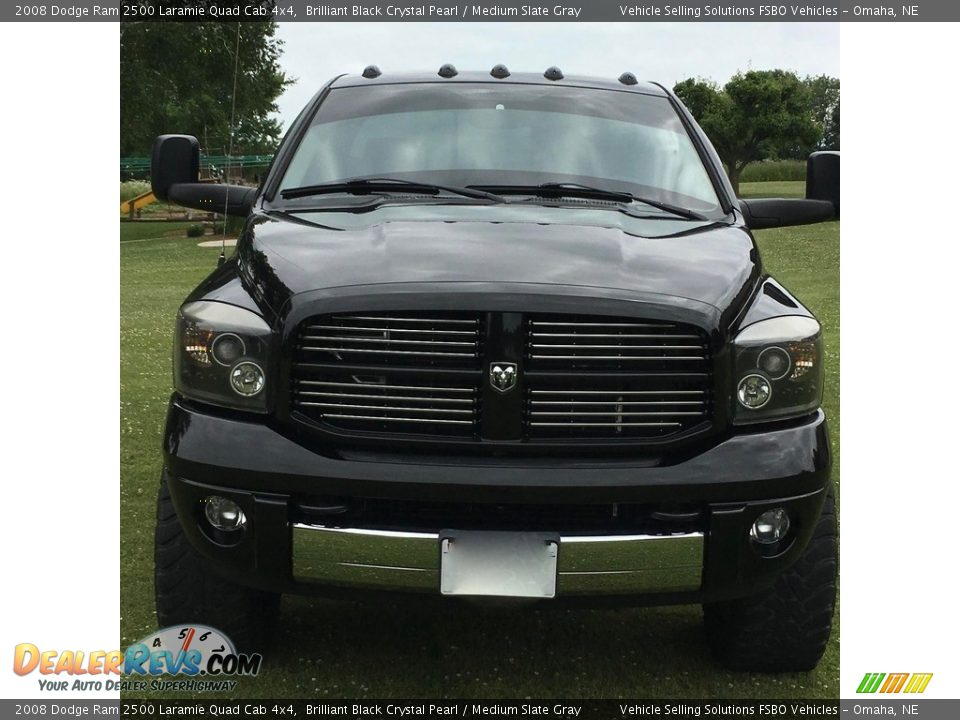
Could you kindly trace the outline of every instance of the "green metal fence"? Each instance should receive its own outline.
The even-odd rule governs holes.
[[[214,175],[221,175],[228,167],[232,170],[241,170],[267,167],[274,156],[265,154],[263,155],[247,155],[237,156],[215,155],[202,155],[200,159],[201,172],[206,171]],[[120,173],[132,176],[149,174],[151,159],[147,157],[121,157],[120,162]]]

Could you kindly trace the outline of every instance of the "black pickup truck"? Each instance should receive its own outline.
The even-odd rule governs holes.
[[[751,229],[824,221],[839,213],[839,153],[814,153],[808,163],[807,199],[737,199],[709,140],[671,90],[626,73],[616,80],[565,76],[555,67],[542,74],[512,74],[501,64],[488,73],[462,73],[447,64],[435,74],[384,75],[374,66],[325,84],[291,126],[259,188],[198,182],[199,145],[193,136],[165,135],[155,141],[151,185],[161,200],[247,218],[235,252],[190,294],[176,315],[175,386],[166,423],[156,538],[156,604],[160,625],[194,622],[213,624],[247,647],[264,641],[280,593],[321,593],[364,597],[401,592],[451,602],[466,596],[582,605],[702,603],[709,646],[729,667],[768,671],[809,670],[819,661],[831,632],[837,571],[837,534],[827,426],[821,406],[823,367],[820,324],[798,299],[765,272]]]

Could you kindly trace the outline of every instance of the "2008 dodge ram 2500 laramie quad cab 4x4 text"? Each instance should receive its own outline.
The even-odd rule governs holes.
[[[737,199],[709,140],[671,91],[627,73],[615,80],[567,77],[555,67],[541,74],[512,74],[503,66],[465,74],[446,64],[435,74],[389,76],[370,65],[361,75],[337,77],[321,89],[291,126],[259,188],[198,182],[199,145],[193,136],[164,135],[154,143],[152,189],[161,200],[247,218],[235,252],[189,295],[176,316],[175,386],[166,423],[156,539],[156,602],[160,625],[199,621],[220,628],[244,646],[260,643],[281,593],[376,594],[386,592],[438,597],[511,597],[551,603],[702,604],[710,648],[730,667],[774,671],[810,669],[818,663],[830,635],[835,600],[837,535],[827,425],[820,405],[824,366],[820,324],[790,292],[764,272],[751,229],[819,222],[839,213],[839,153],[816,153],[809,158],[806,199]]]

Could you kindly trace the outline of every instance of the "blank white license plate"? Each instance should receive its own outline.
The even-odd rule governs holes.
[[[489,531],[448,531],[440,534],[441,570],[441,594],[449,595],[549,598],[556,597],[557,559],[559,549],[559,536],[555,534]]]

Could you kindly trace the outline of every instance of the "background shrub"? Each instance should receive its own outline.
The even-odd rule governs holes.
[[[120,182],[120,202],[122,203],[146,192],[151,189],[151,184],[147,181],[135,180],[135,181]]]
[[[231,237],[239,237],[239,236],[243,229],[246,219],[242,217],[231,216],[226,218],[226,225],[227,235]]]
[[[204,225],[197,223],[191,225],[187,227],[186,233],[187,237],[202,237],[205,233],[205,229]]]
[[[799,181],[806,181],[806,162],[802,160],[768,160],[749,164],[743,171],[740,178],[741,182]]]

